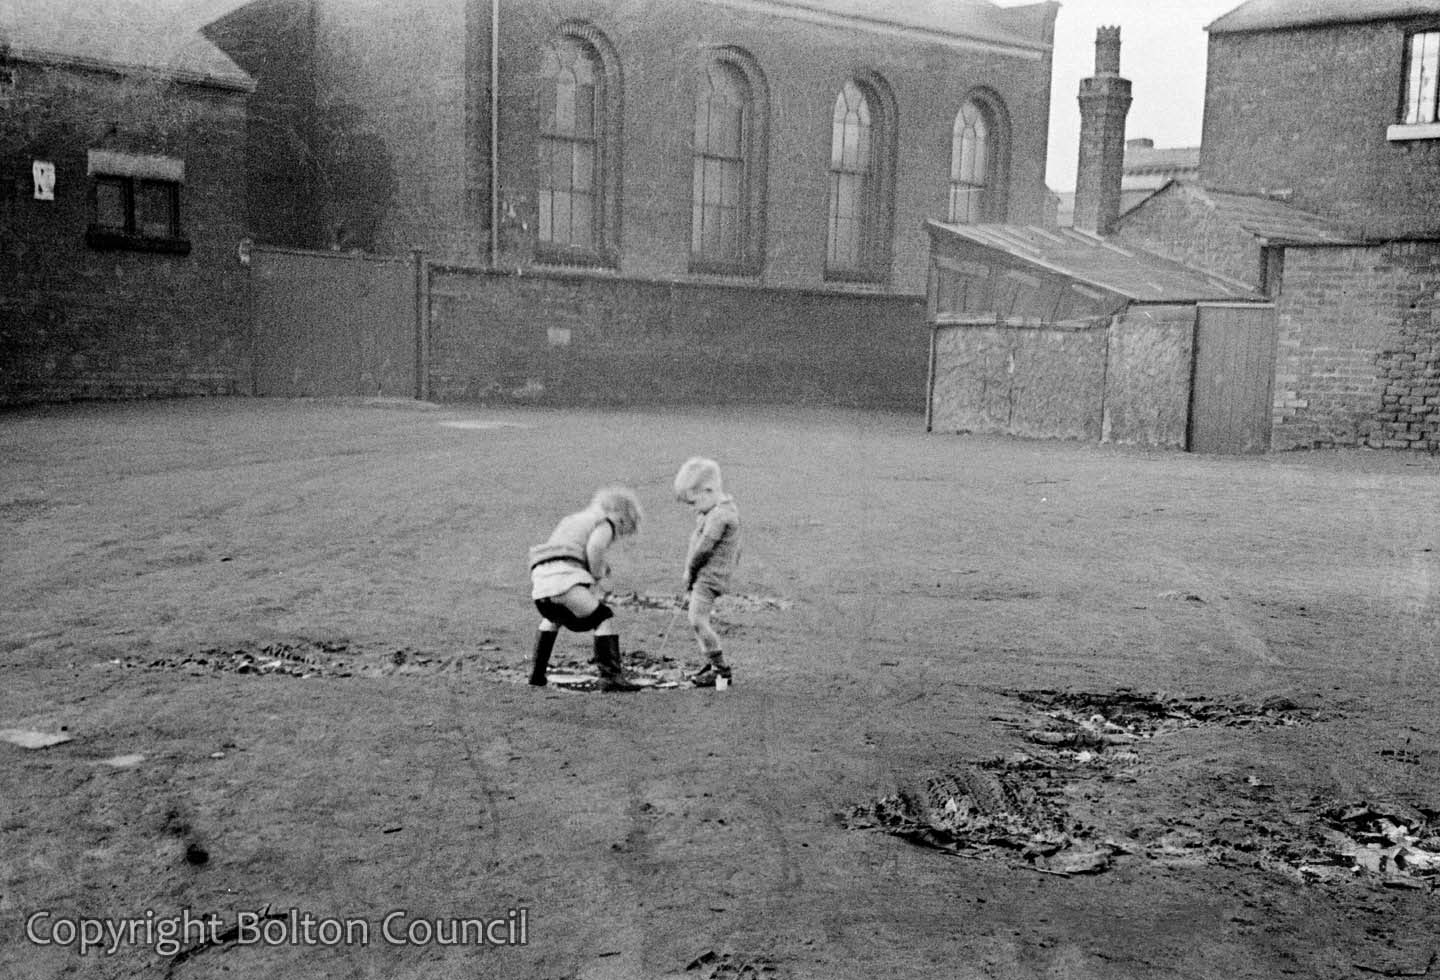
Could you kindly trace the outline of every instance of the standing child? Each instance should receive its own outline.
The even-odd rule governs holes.
[[[547,682],[546,669],[561,625],[574,632],[594,631],[594,662],[598,664],[602,691],[636,691],[638,686],[626,680],[621,669],[619,641],[612,610],[603,600],[598,583],[608,575],[606,551],[616,539],[637,533],[642,513],[636,494],[624,486],[598,489],[587,508],[562,519],[546,543],[532,547],[529,554],[533,599],[541,618],[536,638],[529,684],[543,687]]]
[[[740,520],[735,500],[724,492],[720,469],[714,460],[695,456],[681,465],[674,482],[676,499],[694,508],[697,515],[696,525],[690,537],[683,578],[683,591],[688,594],[688,620],[707,663],[689,679],[697,687],[713,687],[721,677],[728,685],[732,670],[724,660],[719,637],[709,622],[714,601],[728,590],[732,572],[739,558]]]

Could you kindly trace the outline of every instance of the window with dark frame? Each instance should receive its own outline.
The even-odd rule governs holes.
[[[87,240],[92,247],[187,254],[191,244],[183,236],[180,218],[180,182],[156,176],[143,176],[144,167],[123,166],[124,158],[120,158],[123,164],[115,169],[130,169],[132,173],[112,173],[91,168],[91,212]]]

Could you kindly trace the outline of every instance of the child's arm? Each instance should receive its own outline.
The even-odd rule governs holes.
[[[591,533],[586,544],[586,562],[591,574],[597,582],[607,577],[610,571],[606,560],[606,552],[614,538],[611,522],[603,521]]]
[[[717,507],[707,514],[700,533],[693,542],[687,554],[685,566],[685,584],[687,591],[700,571],[707,563],[715,548],[723,537],[731,522],[728,515],[722,514]]]

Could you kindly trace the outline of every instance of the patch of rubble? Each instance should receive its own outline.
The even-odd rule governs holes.
[[[1320,714],[1280,696],[1253,703],[1229,703],[1200,698],[1173,699],[1122,689],[1106,694],[1041,691],[1008,692],[1038,709],[1040,718],[1022,733],[1030,748],[1003,759],[964,763],[901,785],[895,792],[854,808],[841,818],[846,827],[881,831],[953,855],[1018,862],[1045,872],[1065,875],[1103,872],[1124,858],[1175,867],[1215,864],[1264,869],[1308,883],[1349,881],[1429,892],[1440,886],[1440,810],[1399,801],[1313,802],[1313,809],[1267,812],[1268,801],[1241,793],[1224,795],[1225,805],[1200,807],[1178,816],[1154,818],[1127,809],[1124,828],[1099,826],[1077,816],[1077,801],[1094,797],[1099,785],[1140,781],[1134,767],[1144,741],[1200,726],[1270,727],[1303,724]],[[1267,785],[1251,775],[1243,789],[1263,791]]]
[[[530,667],[528,659],[498,662],[475,654],[500,652],[498,644],[486,642],[467,655],[443,656],[407,648],[378,652],[362,651],[343,641],[278,642],[251,647],[213,648],[171,656],[116,658],[109,663],[122,668],[181,671],[194,675],[219,674],[329,679],[358,677],[433,676],[438,674],[476,671],[499,680],[523,684],[528,682]],[[668,689],[682,686],[685,673],[699,669],[700,664],[689,665],[677,659],[636,649],[623,653],[622,664],[628,678],[645,689]],[[578,691],[599,690],[599,678],[596,666],[577,651],[574,655],[558,654],[551,659],[550,682],[557,688]]]
[[[1107,870],[1114,855],[1129,852],[1126,846],[1104,838],[1100,831],[1075,819],[1064,802],[1064,773],[1019,753],[1011,759],[962,764],[903,785],[896,792],[855,808],[843,820],[851,829],[876,829],[946,853],[977,858],[1012,858],[1045,872],[1064,875],[1091,873]]]
[[[717,599],[714,606],[714,614],[721,615],[728,613],[750,613],[770,611],[787,611],[793,607],[793,600],[778,596],[727,593]],[[681,608],[680,597],[676,594],[630,591],[609,594],[608,600],[613,606],[671,611]]]
[[[1042,717],[1026,735],[1027,740],[1044,745],[1103,751],[1107,746],[1126,745],[1206,725],[1271,727],[1295,725],[1315,719],[1316,713],[1283,696],[1272,696],[1257,703],[1216,701],[1200,697],[1174,698],[1122,688],[1110,693],[1061,692],[1045,690],[1004,692],[1035,708]]]
[[[197,652],[155,657],[112,658],[109,662],[118,667],[182,671],[193,674],[220,673],[254,676],[278,676],[304,679],[315,678],[381,677],[411,674],[434,674],[449,670],[460,671],[473,657],[447,657],[407,648],[375,653],[354,648],[346,641],[320,641],[279,642],[249,647],[209,648]],[[482,649],[499,649],[488,643]]]
[[[727,950],[717,952],[712,949],[698,954],[686,965],[684,975],[687,979],[693,976],[697,980],[777,980],[784,975],[771,959],[760,955],[746,955]]]

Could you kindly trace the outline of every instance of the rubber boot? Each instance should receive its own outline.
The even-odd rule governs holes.
[[[606,692],[632,692],[640,690],[639,686],[627,680],[624,676],[621,665],[619,643],[619,637],[615,635],[597,636],[594,641],[595,661],[599,665],[600,690]]]
[[[529,684],[533,686],[545,686],[547,682],[547,676],[546,672],[558,631],[546,631],[542,630],[537,632],[532,662],[532,668],[529,680]]]
[[[731,670],[724,660],[722,651],[717,649],[707,654],[708,660],[707,664],[688,679],[695,687],[715,687],[718,679],[722,677],[726,679],[727,685],[731,677]]]

